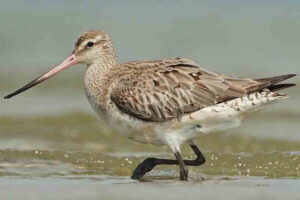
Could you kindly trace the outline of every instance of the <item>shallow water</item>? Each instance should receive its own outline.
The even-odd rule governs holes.
[[[291,97],[273,105],[262,112],[249,117],[242,127],[225,133],[216,133],[200,136],[196,142],[208,160],[203,166],[189,168],[190,182],[178,182],[179,171],[177,166],[158,166],[141,181],[134,181],[129,178],[135,167],[144,159],[148,157],[170,158],[174,157],[167,147],[138,144],[113,132],[99,120],[89,106],[84,94],[83,85],[84,67],[79,65],[61,73],[38,86],[12,99],[0,102],[0,200],[34,199],[73,199],[129,199],[203,199],[207,200],[218,199],[273,199],[300,199],[300,86],[284,90]],[[76,38],[82,31],[90,29],[102,29],[112,36],[120,62],[142,59],[158,59],[178,56],[195,60],[202,66],[214,72],[246,77],[264,77],[292,73],[300,73],[299,62],[300,6],[299,1],[293,0],[279,1],[275,0],[245,1],[230,0],[202,1],[76,1],[11,1],[1,2],[0,11],[0,94],[1,98],[49,69],[64,59],[72,50]],[[195,156],[188,146],[184,145],[182,150],[184,158],[191,159]],[[300,84],[299,78],[295,77],[290,82]]]
[[[42,86],[9,101],[1,102],[0,129],[0,199],[94,199],[184,199],[195,199],[195,196],[206,199],[283,199],[297,199],[300,195],[300,126],[300,113],[298,108],[290,105],[299,105],[299,88],[285,90],[292,98],[280,102],[259,113],[250,116],[240,128],[224,133],[214,133],[200,136],[196,142],[206,157],[207,161],[204,165],[197,167],[189,167],[189,173],[190,181],[186,183],[178,181],[179,177],[178,166],[158,166],[141,181],[134,181],[129,178],[132,172],[139,163],[147,157],[170,158],[174,157],[167,147],[161,147],[136,143],[111,131],[109,127],[105,126],[91,110],[84,96],[80,86],[73,90],[67,85],[63,88],[53,89],[50,80],[50,85]],[[194,155],[187,145],[182,145],[182,154],[187,159],[193,159]],[[55,84],[61,85],[59,78]]]
[[[282,195],[287,199],[298,200],[300,195],[299,188],[299,180],[291,179],[262,179],[258,177],[247,178],[239,177],[230,178],[222,177],[216,177],[198,181],[192,181],[184,183],[176,180],[155,180],[148,182],[136,182],[129,179],[121,177],[99,176],[94,176],[74,177],[70,176],[62,179],[57,177],[47,178],[2,178],[0,185],[1,188],[0,199],[44,199],[48,200],[55,199],[68,199],[72,200],[87,199],[91,200],[98,199],[116,199],[135,200],[144,199],[148,200],[157,199],[172,199],[176,200],[187,199],[243,199],[247,200],[254,199],[282,199]]]
[[[242,129],[235,130],[231,133],[215,133],[201,136],[197,141],[207,159],[205,165],[198,167],[189,167],[190,182],[186,183],[178,181],[178,166],[158,166],[150,173],[146,175],[142,182],[134,181],[129,178],[135,167],[144,159],[148,157],[173,158],[172,154],[168,148],[135,143],[110,131],[96,116],[89,113],[77,112],[49,116],[31,116],[13,115],[6,117],[0,117],[0,199],[7,199],[70,199],[98,199],[100,195],[105,199],[142,199],[165,198],[180,199],[184,198],[191,199],[196,196],[208,199],[218,199],[225,195],[227,199],[251,199],[255,198],[272,199],[281,199],[282,195],[287,199],[297,199],[300,194],[299,190],[300,184],[300,142],[296,140],[279,140],[271,137],[262,139],[248,134]],[[291,124],[298,122],[294,116],[284,115],[273,117],[268,113],[263,113],[250,119],[250,123],[245,125],[252,127],[252,123],[259,124],[262,118],[270,120],[274,123],[284,120],[289,120]],[[194,156],[188,146],[183,146],[183,154],[186,159],[193,159]],[[17,188],[18,193],[14,192]]]

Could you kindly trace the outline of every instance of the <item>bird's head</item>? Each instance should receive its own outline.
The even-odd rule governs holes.
[[[90,31],[87,31],[80,35],[75,44],[75,47],[71,55],[65,59],[62,63],[58,65],[46,73],[40,76],[24,86],[12,93],[3,98],[10,98],[32,87],[53,76],[59,72],[74,65],[79,64],[85,64],[89,66],[95,63],[99,63],[109,61],[115,61],[116,58],[114,48],[111,41],[109,37],[105,32],[98,30],[94,30]]]
[[[111,40],[107,34],[102,31],[98,30],[91,30],[93,31],[88,31],[81,34],[77,41],[76,41],[74,50],[73,52],[74,56],[78,63],[82,63],[87,65],[91,65],[96,62],[100,62],[106,59],[111,59],[110,57],[116,58],[115,57],[115,52]]]

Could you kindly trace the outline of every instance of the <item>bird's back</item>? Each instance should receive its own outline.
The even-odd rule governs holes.
[[[295,75],[285,75],[276,77],[260,79],[240,78],[236,78],[224,75],[215,74],[199,67],[195,62],[187,59],[167,59],[160,60],[148,61],[144,60],[125,63],[119,66],[120,72],[118,75],[120,78],[118,83],[111,92],[111,99],[121,111],[139,119],[146,121],[163,121],[179,117],[213,105],[260,91],[265,88],[276,89],[282,89],[273,85]],[[291,86],[292,85],[286,84],[281,87]]]

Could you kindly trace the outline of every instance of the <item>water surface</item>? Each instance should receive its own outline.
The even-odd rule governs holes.
[[[148,157],[170,158],[174,157],[167,147],[138,144],[113,132],[95,116],[85,97],[83,87],[83,75],[86,67],[79,65],[61,73],[55,77],[28,91],[7,101],[0,100],[0,199],[10,200],[23,199],[129,199],[202,199],[300,199],[300,91],[298,86],[284,91],[289,94],[290,98],[277,103],[264,111],[249,117],[242,127],[226,133],[216,133],[200,136],[197,142],[208,161],[202,166],[189,168],[190,182],[179,182],[178,166],[158,166],[140,182],[129,179],[134,168],[144,159]],[[264,77],[292,73],[300,74],[300,44],[299,39],[300,5],[298,0],[225,1],[132,1],[17,1],[13,0],[0,3],[0,93],[1,97],[38,76],[60,62],[72,52],[75,40],[81,32],[90,29],[102,29],[110,34],[114,42],[120,63],[131,60],[183,57],[195,60],[202,66],[214,72],[246,77]],[[188,146],[184,145],[181,150],[185,159],[193,159],[194,155]],[[299,80],[296,76],[291,82],[300,84]]]
[[[196,194],[200,197],[211,199],[217,199],[225,195],[229,199],[240,199],[242,195],[244,199],[260,198],[269,199],[279,199],[283,196],[290,199],[300,194],[296,188],[300,188],[300,142],[293,140],[280,140],[266,137],[262,138],[252,136],[246,133],[251,132],[251,123],[245,125],[250,129],[246,130],[242,128],[229,133],[216,133],[202,136],[196,141],[208,160],[203,166],[189,168],[190,181],[186,183],[179,181],[178,166],[158,166],[150,173],[146,175],[142,182],[134,181],[129,178],[135,167],[144,159],[148,157],[170,158],[174,157],[167,147],[160,147],[136,143],[113,132],[103,124],[92,114],[80,112],[73,112],[65,114],[50,116],[13,116],[0,118],[1,147],[0,152],[0,199],[17,199],[22,197],[42,199],[80,199],[84,197],[90,199],[98,199],[99,195],[108,199],[140,199],[167,198],[180,199],[184,197],[192,199]],[[264,135],[272,134],[268,127],[272,123],[279,123],[283,120],[287,120],[296,125],[299,116],[289,116],[273,117],[268,114],[261,114],[251,119],[252,123],[257,124],[265,130]],[[185,159],[194,159],[195,156],[187,146],[183,146],[183,155]],[[260,124],[262,117],[271,122],[264,125]],[[20,192],[14,193],[15,188]],[[215,189],[219,193],[214,193]]]

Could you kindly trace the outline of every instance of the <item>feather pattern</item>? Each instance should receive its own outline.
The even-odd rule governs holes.
[[[74,53],[80,56],[88,66],[85,76],[85,91],[89,101],[96,112],[117,131],[133,140],[144,143],[163,145],[167,145],[174,151],[180,152],[180,145],[184,142],[190,141],[198,137],[200,133],[208,133],[214,131],[231,129],[240,125],[245,115],[279,99],[287,98],[286,95],[274,92],[286,88],[294,86],[296,84],[277,84],[296,75],[288,74],[279,76],[256,79],[244,78],[237,78],[210,72],[200,67],[193,61],[186,59],[142,60],[119,64],[112,42],[107,34],[101,31],[88,31],[81,35],[76,44]],[[95,45],[91,48],[86,46],[91,40]]]
[[[145,121],[150,121],[159,122],[175,118],[179,118],[183,115],[213,105],[217,103],[226,101],[236,97],[240,97],[247,94],[247,88],[259,87],[260,83],[251,79],[241,78],[234,78],[216,74],[200,68],[195,62],[187,59],[165,59],[167,60],[147,61],[138,61],[128,62],[120,65],[121,72],[119,75],[120,78],[117,84],[111,92],[111,99],[117,106],[120,110],[128,114]]]

